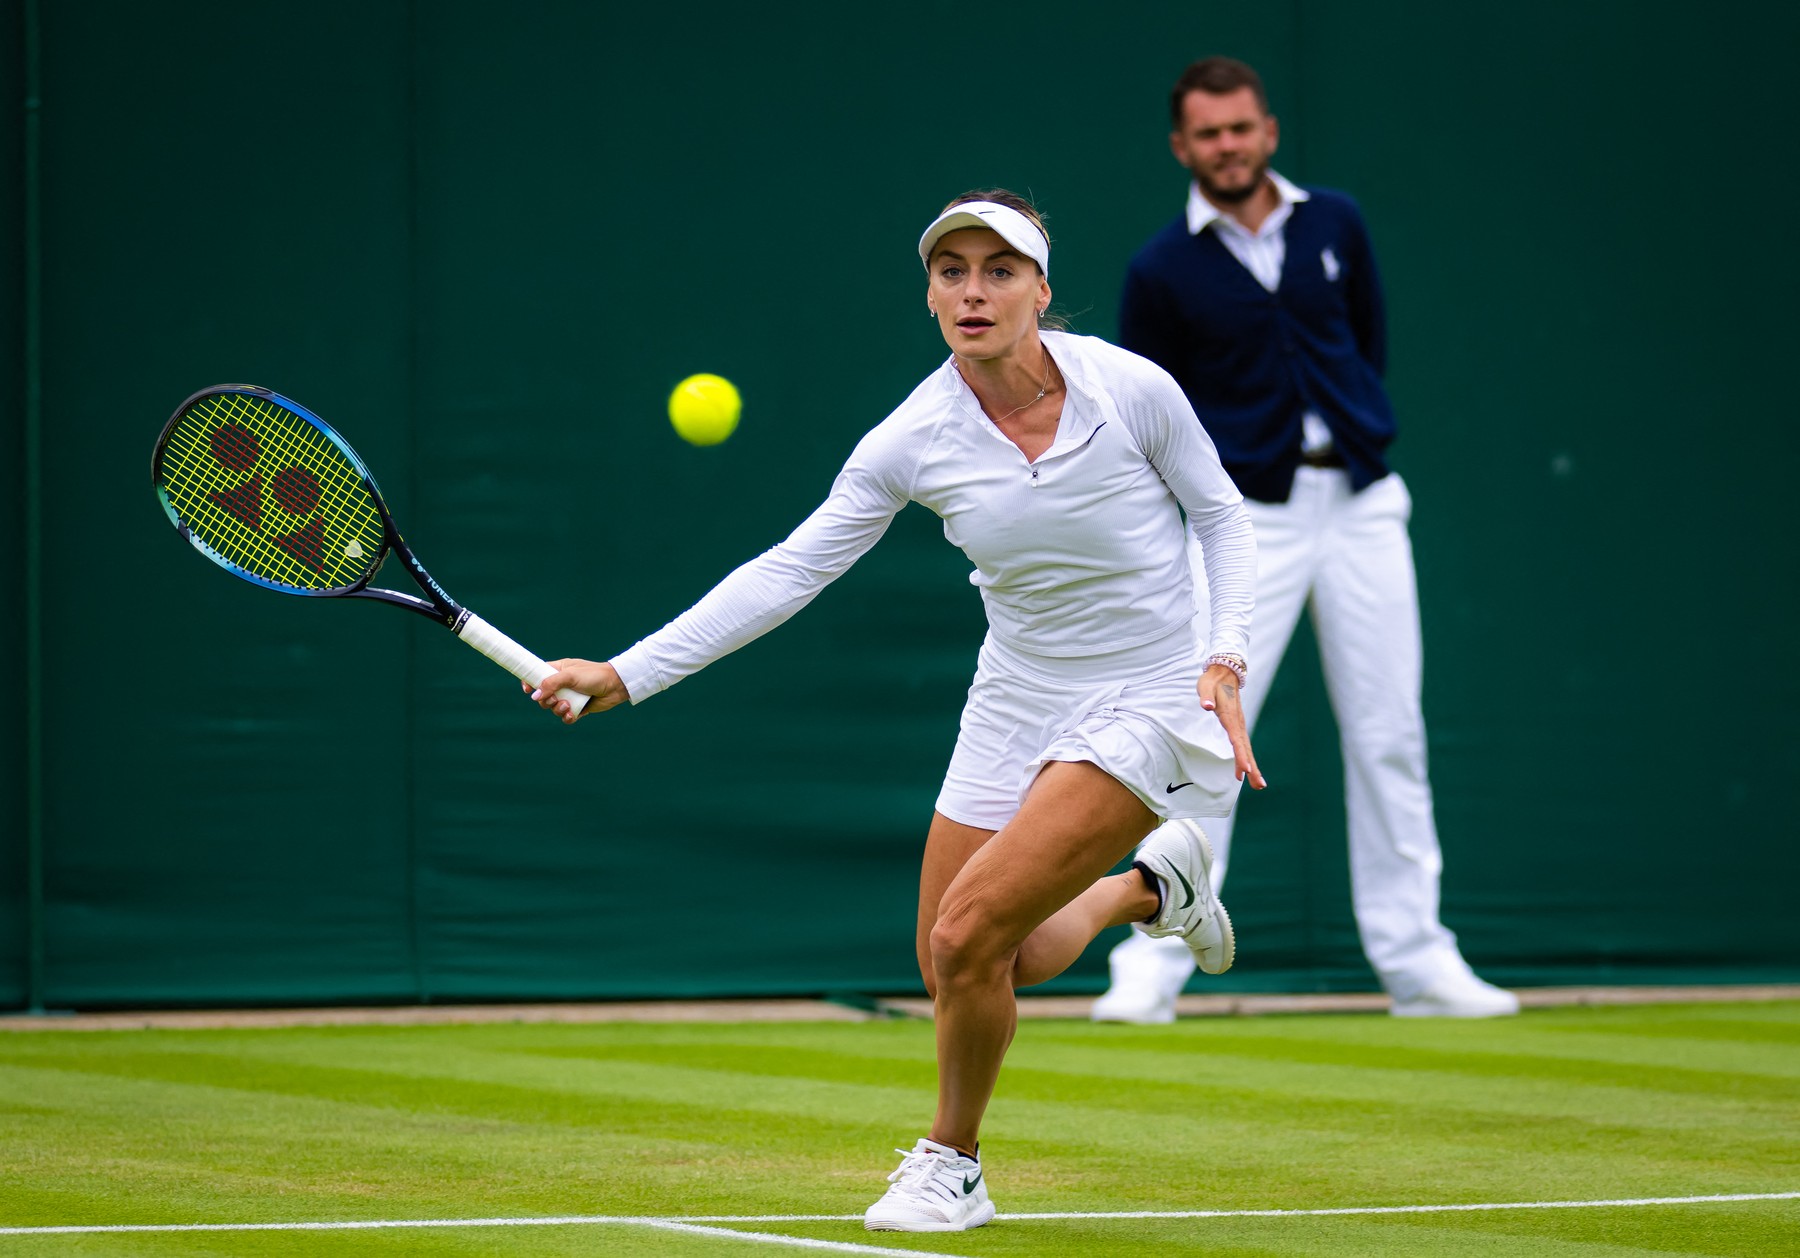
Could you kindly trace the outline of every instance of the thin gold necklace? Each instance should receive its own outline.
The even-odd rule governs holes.
[[[1045,371],[1042,385],[1037,393],[1033,398],[1004,415],[992,421],[996,425],[1043,399],[1047,395],[1050,376],[1051,362],[1046,349],[1045,354]]]

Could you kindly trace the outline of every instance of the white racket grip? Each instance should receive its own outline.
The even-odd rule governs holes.
[[[461,639],[523,681],[537,686],[555,671],[543,660],[478,616],[470,612],[462,625],[456,632]],[[589,700],[589,696],[570,689],[560,689],[557,695],[570,703],[573,714],[579,715]]]

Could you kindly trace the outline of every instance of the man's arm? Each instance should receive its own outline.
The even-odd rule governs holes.
[[[1168,286],[1134,260],[1128,269],[1121,298],[1119,314],[1119,345],[1146,358],[1173,374],[1178,366],[1177,336],[1178,320]]]
[[[1380,376],[1385,376],[1387,361],[1387,335],[1384,296],[1370,236],[1359,211],[1353,206],[1349,210],[1350,220],[1349,242],[1351,249],[1347,293],[1350,320],[1361,354]]]

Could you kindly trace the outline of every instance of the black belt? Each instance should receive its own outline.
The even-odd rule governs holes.
[[[1343,457],[1334,446],[1321,451],[1308,452],[1304,450],[1300,457],[1301,464],[1309,467],[1324,468],[1346,468],[1347,465]]]

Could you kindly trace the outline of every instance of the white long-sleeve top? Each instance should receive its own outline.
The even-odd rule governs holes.
[[[1165,371],[1147,360],[1096,338],[1047,331],[1041,335],[1068,388],[1054,444],[1033,463],[996,427],[949,359],[858,444],[824,501],[787,539],[732,572],[691,609],[611,661],[636,704],[783,623],[873,546],[907,502],[919,502],[943,519],[945,536],[971,559],[993,636],[1017,650],[1052,658],[1101,654],[1156,640],[1191,622],[1195,598],[1180,513],[1203,546],[1210,591],[1212,651],[1247,655],[1256,547],[1243,502],[1181,389]]]

